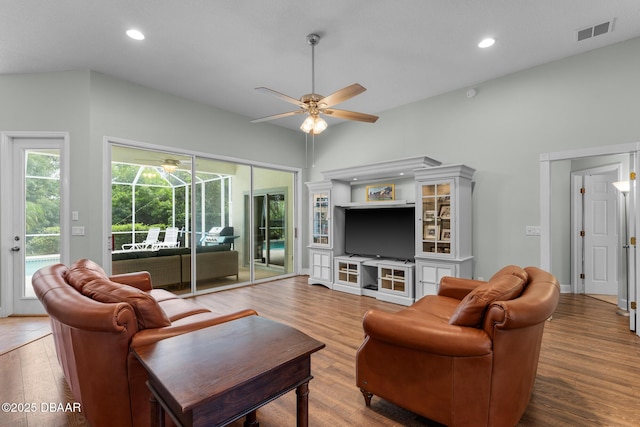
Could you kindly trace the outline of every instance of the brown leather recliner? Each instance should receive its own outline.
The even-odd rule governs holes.
[[[441,279],[438,295],[426,296],[398,313],[369,310],[364,317],[363,324],[365,339],[356,355],[356,381],[368,406],[375,395],[434,421],[450,426],[473,426],[512,427],[517,424],[529,402],[535,379],[544,326],[556,308],[559,300],[559,284],[551,274],[534,267],[521,268],[509,265],[497,273],[487,282],[449,277]]]
[[[68,268],[61,264],[42,268],[34,274],[32,281],[35,292],[50,316],[56,352],[66,380],[75,398],[81,405],[81,410],[92,427],[110,426],[150,426],[150,392],[146,385],[148,374],[130,350],[135,347],[258,313],[248,309],[233,313],[217,313],[161,289],[153,289],[150,276],[147,272],[131,273],[107,277],[101,267],[88,260],[81,260]]]

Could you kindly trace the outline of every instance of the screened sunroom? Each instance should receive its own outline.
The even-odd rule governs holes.
[[[294,210],[294,172],[261,167],[236,162],[111,144],[111,225],[112,274],[116,274],[142,270],[150,272],[155,287],[163,287],[178,293],[192,293],[214,289],[222,289],[294,272],[293,228]]]

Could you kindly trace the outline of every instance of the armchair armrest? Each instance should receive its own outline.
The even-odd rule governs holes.
[[[478,286],[487,282],[484,281],[446,276],[441,279],[439,289],[437,295],[449,297],[461,300],[470,292]]]
[[[488,354],[492,351],[492,342],[486,332],[480,329],[450,325],[446,323],[415,317],[400,316],[397,314],[373,309],[364,314],[363,327],[366,334],[372,339],[408,348],[445,356],[457,356],[461,357],[480,356]]]
[[[109,277],[109,280],[118,283],[124,284],[135,287],[143,291],[148,292],[153,288],[152,285],[150,273],[146,271],[137,272],[125,273],[114,275]]]
[[[518,298],[506,301],[497,301],[490,304],[487,308],[484,321],[484,328],[489,333],[493,333],[493,329],[507,330],[512,329],[526,328],[546,321],[552,316],[558,304],[560,293],[558,286],[546,286],[538,282],[529,285],[522,295]]]
[[[157,342],[163,339],[168,338],[211,326],[234,320],[240,318],[252,315],[258,315],[257,311],[250,309],[246,309],[240,311],[228,314],[222,315],[210,312],[201,313],[189,316],[175,321],[169,326],[160,328],[148,329],[143,330],[134,335],[131,342],[131,347],[137,347]]]

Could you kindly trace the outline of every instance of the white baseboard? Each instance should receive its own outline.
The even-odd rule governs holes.
[[[560,284],[560,292],[563,293],[572,293],[571,284]]]

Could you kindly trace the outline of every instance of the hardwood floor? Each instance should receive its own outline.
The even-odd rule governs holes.
[[[0,319],[0,355],[5,353],[41,337],[51,333],[51,328],[48,316],[39,316],[37,317],[9,317]]]
[[[558,308],[551,321],[546,324],[536,383],[531,401],[518,426],[524,427],[541,426],[636,426],[640,417],[638,386],[640,382],[640,339],[628,330],[628,318],[616,315],[616,306],[587,296],[563,294]],[[262,316],[293,326],[326,344],[326,348],[312,356],[312,372],[315,378],[310,382],[309,411],[309,426],[437,426],[431,422],[375,397],[370,408],[366,408],[361,394],[355,386],[355,353],[363,339],[361,318],[370,307],[396,312],[404,307],[369,298],[350,295],[306,284],[306,278],[302,276],[196,297],[197,302],[217,310],[228,312],[247,307],[255,308]],[[5,402],[67,402],[67,393],[50,336],[0,356],[0,401]],[[44,413],[40,412],[29,416],[0,413],[0,426],[81,426],[87,424],[76,414]],[[289,393],[257,411],[261,427],[295,426],[295,393]],[[237,421],[232,427],[240,427],[243,421]]]

